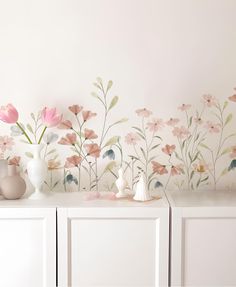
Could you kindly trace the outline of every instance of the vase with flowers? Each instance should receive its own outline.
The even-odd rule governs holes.
[[[47,174],[47,165],[45,161],[41,156],[41,152],[44,147],[42,140],[47,129],[56,126],[61,122],[62,118],[62,114],[58,113],[57,108],[49,108],[45,107],[39,114],[39,119],[41,122],[38,129],[39,131],[39,136],[35,135],[34,142],[30,137],[25,128],[23,124],[18,121],[19,117],[18,110],[11,104],[9,104],[0,108],[0,120],[6,123],[11,124],[16,124],[15,128],[18,129],[19,133],[24,136],[31,149],[33,155],[32,159],[28,162],[27,167],[27,171],[29,179],[31,183],[34,187],[34,192],[30,195],[29,199],[39,199],[47,195],[43,192],[43,184],[46,178]]]

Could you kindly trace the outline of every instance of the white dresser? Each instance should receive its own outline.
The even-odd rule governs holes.
[[[142,203],[125,200],[114,201],[104,200],[84,201],[85,193],[57,193],[44,200],[36,201],[24,199],[15,201],[0,200],[0,286],[9,287],[51,287],[55,286],[66,287],[70,286],[75,287],[147,287],[168,286],[169,227],[169,206],[164,194],[159,194],[163,199]]]
[[[211,192],[168,192],[167,196],[169,200],[171,208],[171,268],[170,272],[171,276],[171,286],[198,286],[231,287],[236,286],[236,192]]]

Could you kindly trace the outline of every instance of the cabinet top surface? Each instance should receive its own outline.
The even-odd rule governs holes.
[[[148,208],[146,207],[157,208],[168,208],[169,205],[165,195],[163,192],[153,192],[154,199],[150,201],[144,202],[139,202],[135,201],[130,197],[126,199],[106,199],[106,196],[110,193],[106,192],[101,192],[101,199],[92,199],[88,200],[88,192],[58,192],[52,193],[49,192],[45,198],[41,199],[28,199],[27,195],[23,198],[16,200],[10,200],[0,199],[0,208],[6,208],[13,207],[11,208],[38,207],[36,208],[45,207],[59,207],[88,208],[122,208],[127,207],[132,208],[141,207]]]
[[[190,191],[167,191],[166,194],[171,206],[176,207],[225,207],[236,206],[236,192],[234,191],[196,191],[198,192]]]

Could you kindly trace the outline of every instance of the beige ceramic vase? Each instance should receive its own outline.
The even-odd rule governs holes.
[[[10,200],[18,199],[21,197],[22,197],[26,190],[26,184],[23,178],[17,173],[17,169],[15,165],[9,165],[8,168],[8,176],[2,179],[1,184],[1,192],[5,199],[12,199]]]

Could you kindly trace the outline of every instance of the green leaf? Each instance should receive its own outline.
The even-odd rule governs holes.
[[[105,167],[103,172],[105,173],[111,171],[109,170],[113,170],[117,165],[116,161],[112,161],[108,163],[106,167]]]
[[[198,146],[200,146],[211,151],[211,149],[206,145],[202,143]]]
[[[94,92],[92,92],[91,94],[94,98],[98,99],[105,107],[105,105],[102,99]]]
[[[174,151],[175,156],[178,160],[183,161],[183,160],[176,151],[175,153]]]
[[[119,141],[120,137],[121,136],[114,136],[112,137],[108,140],[104,146],[104,147],[113,145],[117,143]]]
[[[25,155],[30,158],[33,158],[33,154],[30,152],[25,152]]]
[[[194,175],[194,170],[193,170],[190,175],[190,181],[193,177]]]
[[[141,146],[140,149],[145,159],[146,159],[146,155],[143,148]]]
[[[161,145],[159,144],[155,144],[157,145],[152,146],[150,150],[150,151],[155,149]]]
[[[136,133],[139,135],[144,141],[145,139],[144,135],[139,132]]]
[[[199,152],[197,152],[192,161],[192,163],[198,158]]]
[[[135,126],[132,127],[132,128],[138,131],[143,134],[143,137],[144,135],[143,131],[139,128]]]
[[[32,113],[30,114],[32,119],[35,121],[35,115]]]
[[[224,125],[225,127],[229,122],[230,124],[230,120],[231,121],[233,117],[232,113],[230,113],[227,117],[225,122]]]
[[[220,156],[222,156],[226,154],[231,152],[232,149],[230,148],[226,148],[221,152]]]
[[[228,105],[228,101],[225,101],[224,103],[223,110],[225,110],[225,109]]]
[[[209,178],[209,176],[205,177],[205,178],[201,180],[201,183],[207,181]]]
[[[103,85],[103,83],[101,77],[97,77],[96,79],[99,84],[102,85]]]
[[[29,124],[27,124],[27,128],[29,131],[30,132],[33,134],[34,134],[32,126]]]
[[[110,110],[117,104],[119,97],[118,96],[114,96],[112,100],[108,109],[109,110]]]
[[[107,85],[107,89],[106,92],[112,87],[113,83],[110,79]]]
[[[221,176],[227,175],[226,174],[230,171],[228,170],[230,169],[226,168],[221,172]]]
[[[102,91],[102,89],[97,83],[93,83],[93,85]]]
[[[50,150],[48,153],[47,151],[47,155],[49,155],[56,152],[58,150],[55,149]]]
[[[115,122],[110,126],[112,126],[122,123],[129,121],[128,120],[128,118],[123,118]]]
[[[189,122],[189,127],[191,127],[193,119],[193,116],[191,116]]]

